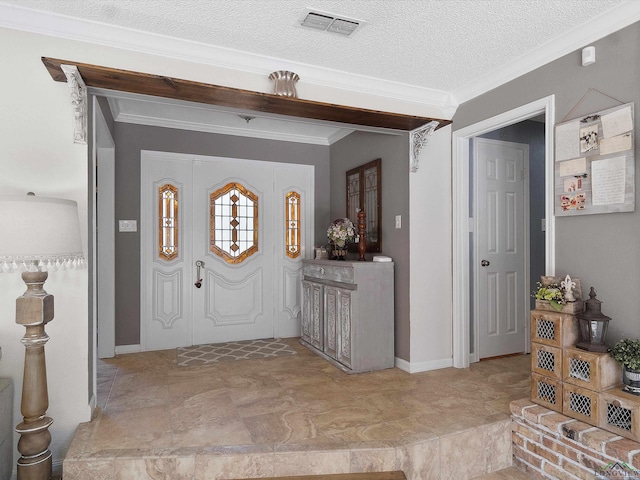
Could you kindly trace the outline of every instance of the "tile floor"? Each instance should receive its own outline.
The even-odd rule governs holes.
[[[80,426],[64,463],[64,480],[91,478],[192,479],[233,478],[403,469],[409,479],[448,478],[472,478],[511,466],[509,401],[530,396],[530,356],[524,355],[480,362],[467,369],[444,369],[410,375],[396,368],[357,375],[346,375],[299,344],[296,338],[287,340],[298,354],[268,359],[236,361],[200,367],[177,367],[175,350],[122,355],[98,363],[98,411],[93,421]],[[519,478],[500,472],[482,478]]]

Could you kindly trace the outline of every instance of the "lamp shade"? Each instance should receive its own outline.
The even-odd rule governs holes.
[[[54,270],[59,268],[83,266],[84,261],[82,250],[77,205],[75,201],[29,195],[17,196],[0,196],[0,271],[5,272],[20,269],[39,267],[44,270]]]

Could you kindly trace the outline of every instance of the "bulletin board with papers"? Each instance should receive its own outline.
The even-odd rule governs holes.
[[[555,125],[555,215],[560,216],[624,212],[635,211],[635,180],[634,103],[629,103]]]

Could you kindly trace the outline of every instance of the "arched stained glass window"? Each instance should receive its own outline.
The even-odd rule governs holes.
[[[165,184],[158,188],[158,245],[160,258],[166,260],[171,260],[178,255],[178,240],[179,236],[178,227],[178,188],[170,184]]]
[[[225,259],[229,263],[239,263],[258,251],[258,197],[239,183],[234,182],[228,184],[210,195],[210,251]]]
[[[291,258],[295,258],[299,256],[301,252],[301,209],[300,194],[296,192],[292,191],[286,194],[285,209],[286,228],[285,232],[286,244],[286,255]]]

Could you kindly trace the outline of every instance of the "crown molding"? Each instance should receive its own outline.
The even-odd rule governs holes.
[[[116,26],[0,3],[0,26],[13,29],[116,48],[139,53],[154,55],[266,76],[270,72],[284,68],[294,71],[310,85],[333,88],[363,94],[403,101],[412,104],[425,105],[442,109],[443,113],[452,115],[457,105],[451,103],[452,98],[448,92],[335,70],[247,52]]]
[[[514,61],[476,79],[465,86],[452,92],[452,104],[459,105],[532,71],[561,57],[584,47],[591,43],[615,32],[640,20],[640,1],[630,0],[618,5],[607,12],[575,28],[560,38],[552,39],[545,44],[519,58]]]
[[[247,128],[239,128],[188,121],[140,115],[125,114],[121,113],[114,117],[114,121],[126,123],[193,131],[254,138],[258,138],[270,140],[328,146],[347,135],[353,132],[353,130],[347,130],[343,133],[334,135],[330,138],[317,136],[286,134]]]
[[[120,92],[110,95],[108,91],[106,96],[114,121],[133,124],[185,130],[191,131],[256,138],[279,141],[329,146],[352,133],[354,129],[340,128],[327,137],[323,135],[304,135],[269,131],[248,127],[238,128],[219,124],[173,119],[164,115],[156,116],[133,113],[126,113],[121,111],[119,102],[113,100],[120,99],[133,99],[137,96]],[[173,102],[160,101],[150,98],[146,102],[163,105],[169,108],[173,108]],[[92,93],[102,94],[97,88]],[[191,106],[187,108],[200,108]],[[224,112],[223,108],[219,111]]]

